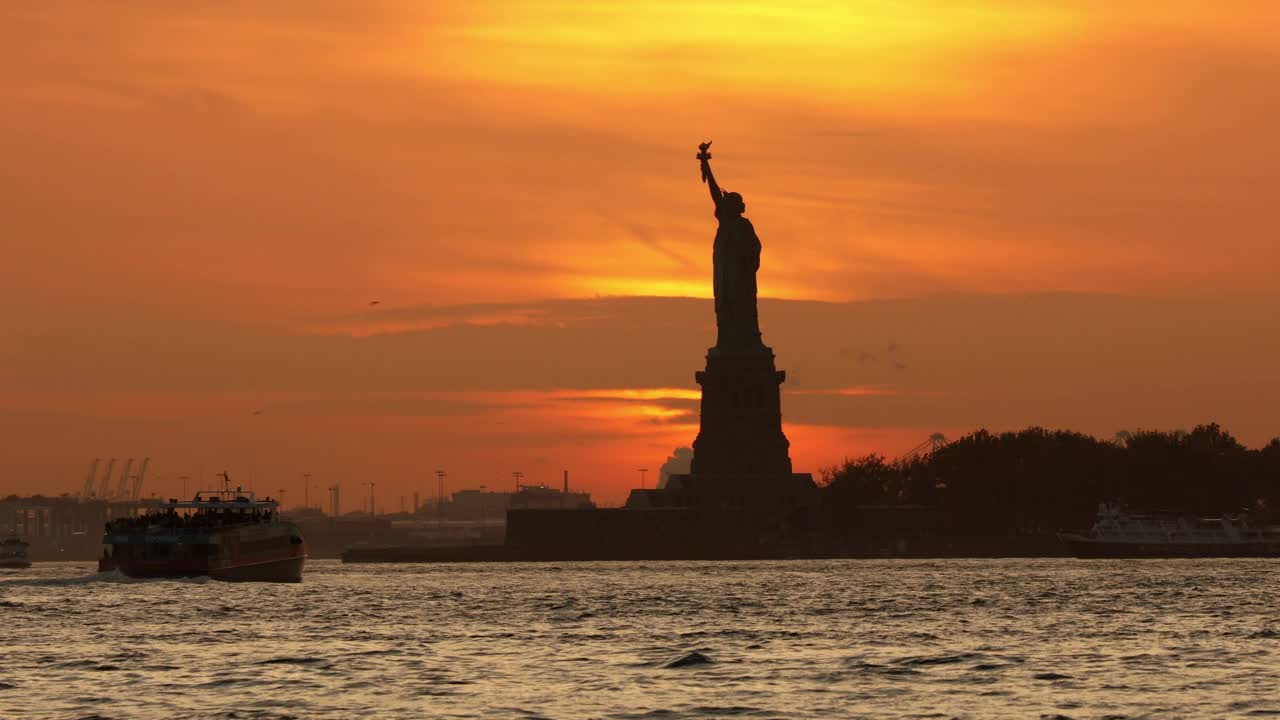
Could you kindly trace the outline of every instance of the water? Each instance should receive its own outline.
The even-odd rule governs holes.
[[[230,584],[206,581],[133,581],[115,575],[97,576],[88,563],[62,563],[0,573],[0,718],[441,718],[972,717],[1240,717],[1280,715],[1280,575],[1275,561],[949,560],[430,565],[353,565],[313,561],[300,585]]]

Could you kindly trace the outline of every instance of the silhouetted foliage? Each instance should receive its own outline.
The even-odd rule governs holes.
[[[1246,448],[1217,424],[1208,424],[1186,431],[1117,433],[1113,441],[1103,441],[1084,434],[1035,427],[996,435],[982,429],[945,445],[927,456],[890,461],[876,454],[849,460],[822,473],[826,521],[837,528],[854,516],[858,505],[927,505],[938,507],[940,530],[963,534],[1043,533],[1090,525],[1099,502],[1119,500],[1136,509],[1164,509],[1207,514],[1245,510],[1267,515],[1280,506],[1280,437],[1256,451]]]

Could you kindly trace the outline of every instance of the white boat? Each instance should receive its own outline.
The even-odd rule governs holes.
[[[31,563],[28,554],[29,544],[15,535],[6,538],[0,542],[0,569],[21,569],[30,567]]]
[[[1088,530],[1058,532],[1058,536],[1078,558],[1172,558],[1195,557],[1280,557],[1280,527],[1251,524],[1247,514],[1225,514],[1215,517],[1200,517],[1183,513],[1163,512],[1138,513],[1127,511],[1118,504],[1101,503],[1094,526]]]

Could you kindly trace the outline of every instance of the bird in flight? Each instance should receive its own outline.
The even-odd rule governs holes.
[[[381,303],[377,300],[374,300],[369,302],[370,307],[371,306],[375,306]]]
[[[262,410],[258,409],[257,410],[253,410],[252,414],[255,415],[260,415],[262,414]]]

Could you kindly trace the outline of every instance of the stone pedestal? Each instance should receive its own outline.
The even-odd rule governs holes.
[[[794,540],[810,532],[820,497],[811,474],[793,473],[788,441],[781,426],[780,388],[786,374],[775,367],[773,350],[759,342],[749,346],[730,349],[718,347],[708,350],[706,369],[695,375],[702,388],[700,431],[693,444],[694,455],[689,474],[671,474],[664,489],[633,490],[626,505],[633,509],[690,511],[700,531],[699,543],[720,542],[746,547]]]
[[[694,456],[691,469],[692,475],[743,476],[790,476],[792,469],[788,442],[781,425],[780,386],[785,379],[785,372],[776,369],[773,350],[762,344],[752,347],[730,350],[717,347],[709,350],[705,369],[694,376],[702,388],[700,430],[693,444]]]

